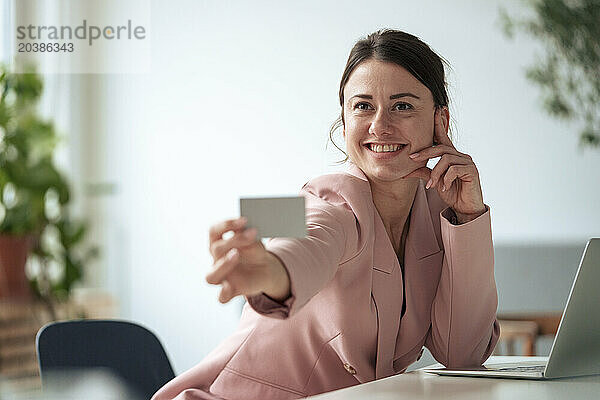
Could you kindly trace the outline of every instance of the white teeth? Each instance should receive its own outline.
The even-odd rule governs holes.
[[[398,150],[401,146],[402,145],[383,145],[371,144],[370,146],[371,150],[378,153],[389,152],[393,152]]]

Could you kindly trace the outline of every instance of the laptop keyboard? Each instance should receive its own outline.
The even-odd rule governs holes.
[[[497,368],[494,370],[503,371],[524,372],[543,372],[545,368],[545,365],[537,365],[533,366],[523,366],[515,367]]]

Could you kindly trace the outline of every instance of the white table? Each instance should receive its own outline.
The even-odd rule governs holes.
[[[309,399],[330,400],[338,399],[349,400],[359,399],[378,400],[392,399],[396,400],[403,399],[419,400],[458,399],[464,400],[475,399],[503,400],[524,399],[530,400],[547,399],[559,399],[578,400],[583,399],[600,400],[600,375],[575,378],[565,378],[545,381],[470,377],[455,377],[439,376],[418,370],[415,371],[311,397]],[[539,357],[491,357],[485,364],[526,360],[539,360]]]

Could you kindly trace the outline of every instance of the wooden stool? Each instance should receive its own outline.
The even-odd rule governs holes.
[[[0,300],[0,376],[16,390],[25,392],[39,389],[41,385],[35,347],[35,338],[38,330],[52,319],[45,306],[41,303],[34,300]],[[57,319],[90,318],[111,318],[117,315],[118,304],[114,298],[108,294],[101,291],[88,289],[73,292],[72,298],[69,302],[56,305]]]
[[[530,356],[536,355],[535,350],[535,346],[538,336],[546,335],[550,335],[554,336],[557,332],[562,314],[558,313],[516,313],[514,314],[498,314],[498,321],[500,325],[500,337],[498,343],[505,343],[508,355],[515,355],[514,344],[516,340],[522,340],[523,344],[523,355]]]
[[[516,355],[515,350],[515,340],[522,340],[523,344],[523,355],[530,356],[535,355],[535,344],[538,332],[538,325],[532,321],[521,321],[499,320],[500,328],[500,335],[498,343],[505,343],[507,355]]]

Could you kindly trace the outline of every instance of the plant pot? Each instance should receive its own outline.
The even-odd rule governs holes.
[[[31,237],[26,236],[0,235],[0,299],[27,299],[31,298],[31,293],[28,279],[25,273],[25,266],[32,242]]]

